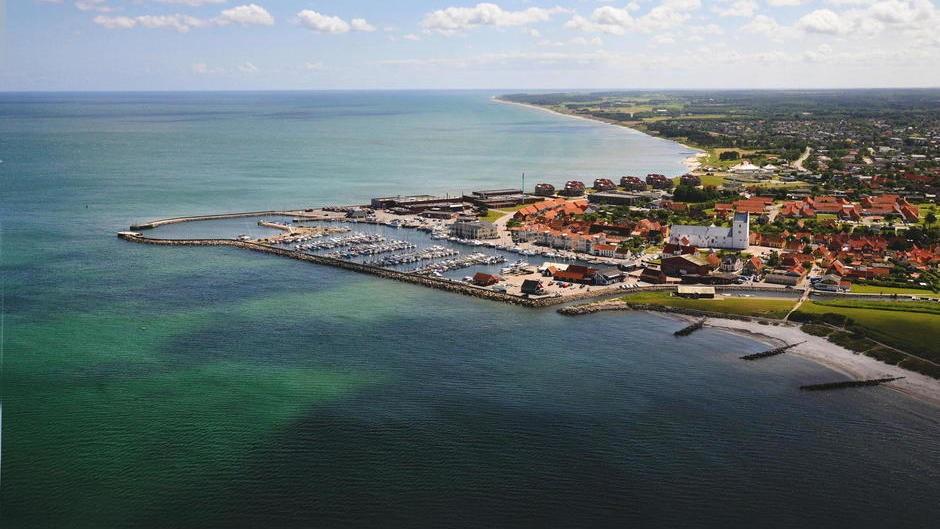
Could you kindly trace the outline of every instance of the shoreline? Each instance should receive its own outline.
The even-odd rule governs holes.
[[[702,150],[677,141],[652,135],[644,131],[621,123],[594,117],[581,116],[562,112],[549,108],[532,104],[506,100],[502,99],[498,96],[492,96],[491,100],[503,104],[516,105],[527,108],[534,109],[569,118],[578,119],[595,123],[601,123],[629,130],[636,133],[645,135],[649,137],[671,142],[691,151],[696,151],[696,153],[684,159],[683,162],[687,168],[687,172],[692,172],[699,169],[702,165],[700,158],[708,157],[708,153]],[[676,178],[682,175],[677,175],[670,178]]]
[[[940,408],[940,380],[893,365],[883,363],[876,359],[849,350],[831,342],[825,338],[806,333],[797,325],[790,323],[782,323],[778,325],[762,325],[754,321],[708,317],[704,326],[741,336],[775,347],[785,344],[803,342],[789,350],[786,354],[796,355],[835,372],[856,379],[870,379],[892,377],[904,377],[900,380],[882,384],[882,386],[924,403]],[[690,322],[698,318],[669,312],[647,311]]]

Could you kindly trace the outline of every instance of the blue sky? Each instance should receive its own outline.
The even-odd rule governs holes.
[[[933,0],[655,0],[613,1],[577,0],[497,0],[493,2],[323,0],[0,0],[5,7],[0,90],[115,90],[473,88],[725,88],[940,86],[940,8]]]

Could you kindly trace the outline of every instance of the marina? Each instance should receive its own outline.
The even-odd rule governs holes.
[[[538,294],[523,294],[520,286],[527,280],[540,281],[544,275],[525,259],[543,257],[562,267],[570,265],[596,266],[600,260],[555,249],[518,246],[510,241],[462,239],[449,234],[445,222],[417,217],[391,218],[371,215],[356,219],[343,216],[359,210],[352,206],[329,211],[322,209],[290,210],[253,219],[236,214],[165,223],[158,221],[151,222],[155,227],[128,240],[152,239],[170,245],[177,241],[206,241],[231,240],[249,245],[254,249],[262,246],[299,254],[318,258],[318,262],[329,264],[344,261],[362,266],[356,270],[377,268],[439,280],[458,285],[458,292],[470,291],[474,295],[481,290],[492,293],[501,299],[553,299],[552,303],[592,297],[616,291],[614,286],[589,288],[549,279]],[[479,272],[502,280],[498,285],[484,286],[472,284],[471,278]]]

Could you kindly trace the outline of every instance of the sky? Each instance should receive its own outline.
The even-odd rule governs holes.
[[[940,6],[932,0],[496,0],[492,2],[403,0],[0,0],[2,32],[0,39],[0,91],[65,90],[249,90],[316,89],[624,89],[940,87]]]

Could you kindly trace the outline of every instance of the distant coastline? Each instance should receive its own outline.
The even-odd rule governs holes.
[[[687,172],[695,171],[701,167],[701,163],[700,158],[707,156],[705,152],[700,149],[673,140],[652,135],[644,131],[622,123],[591,116],[584,116],[567,113],[543,106],[527,103],[506,100],[499,96],[492,96],[491,100],[504,104],[515,105],[547,112],[564,117],[606,124],[623,128],[654,138],[675,143],[691,151],[696,151],[696,153],[686,158],[683,163],[687,166]],[[667,175],[673,177],[677,177],[681,175]]]

